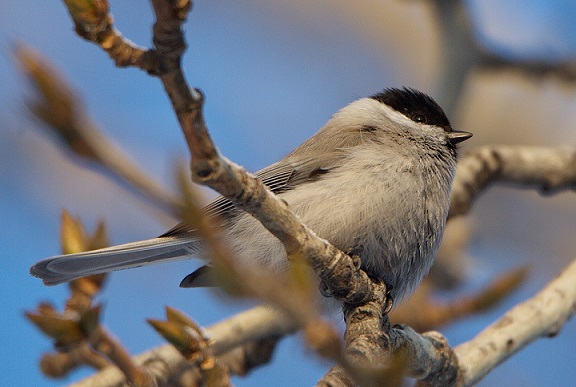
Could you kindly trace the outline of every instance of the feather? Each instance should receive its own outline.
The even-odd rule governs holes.
[[[57,256],[40,261],[30,268],[30,273],[35,276],[41,278],[46,285],[55,285],[85,276],[132,268],[151,264],[160,261],[170,261],[182,259],[190,255],[190,247],[194,245],[194,240],[180,237],[162,237],[105,248],[81,253]]]

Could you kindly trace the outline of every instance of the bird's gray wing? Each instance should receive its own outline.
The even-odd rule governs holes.
[[[273,164],[255,173],[270,190],[276,194],[288,191],[305,182],[313,180],[329,171],[330,166],[321,166],[314,157],[296,164],[284,160]],[[203,212],[207,217],[215,216],[225,221],[231,221],[242,212],[235,208],[231,201],[222,196],[219,196],[203,208]],[[159,237],[167,237],[193,233],[196,231],[190,227],[187,223],[182,222]]]
[[[136,242],[75,254],[56,256],[38,262],[29,269],[31,274],[42,279],[46,285],[54,285],[85,276],[147,265],[159,262],[182,259],[189,256],[199,249],[197,236],[194,230],[184,222],[159,237],[144,241]],[[304,162],[297,165],[282,160],[256,173],[274,193],[284,192],[329,170],[318,166],[311,162]],[[218,197],[204,208],[204,212],[209,216],[220,216],[229,221],[233,219],[238,213],[230,201],[222,197]]]
[[[328,163],[320,164],[317,157],[303,160],[297,164],[286,162],[286,161],[273,164],[268,167],[261,170],[255,174],[262,180],[262,182],[276,194],[288,191],[302,184],[316,180],[330,171],[333,166]],[[210,266],[202,266],[184,278],[180,283],[180,287],[188,288],[213,286],[215,281],[212,279],[213,274]],[[229,220],[240,213],[233,205],[230,201],[222,197],[219,197],[204,208],[206,215],[217,215]],[[164,235],[175,235],[170,232],[181,233],[187,231],[186,224],[181,224]]]

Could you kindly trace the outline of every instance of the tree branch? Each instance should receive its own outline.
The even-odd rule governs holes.
[[[108,138],[98,126],[90,117],[80,98],[64,78],[44,59],[35,51],[23,45],[17,45],[14,51],[14,55],[19,64],[21,69],[36,89],[36,98],[27,104],[33,114],[51,129],[59,138],[73,155],[95,163],[107,171],[118,177],[120,181],[129,185],[149,199],[151,203],[173,216],[180,204],[179,200],[138,166],[127,154],[124,150]]]
[[[532,146],[519,146],[491,145],[474,149],[465,155],[458,163],[455,180],[453,184],[449,217],[467,213],[475,199],[490,185],[495,182],[512,183],[518,187],[539,189],[542,193],[551,194],[567,189],[576,190],[576,149]]]
[[[107,0],[95,0],[91,1],[77,0],[64,0],[68,10],[75,24],[75,32],[80,36],[99,45],[114,60],[116,65],[120,67],[127,67],[131,66],[140,68],[151,73],[155,72],[157,66],[156,61],[156,54],[153,50],[149,50],[139,47],[132,42],[124,38],[119,31],[115,29],[112,16],[109,12],[109,5]]]
[[[541,337],[554,337],[568,320],[576,311],[576,260],[574,260],[563,272],[532,298],[516,306],[506,313],[502,317],[471,340],[456,347],[455,350],[459,363],[458,385],[471,385],[479,381],[498,365],[528,344]]]
[[[285,335],[294,332],[298,327],[276,309],[265,306],[259,306],[222,321],[210,327],[205,328],[205,335],[211,340],[211,349],[216,356],[222,355],[237,347],[249,342],[266,338]],[[154,375],[159,385],[165,384],[176,375],[180,374],[191,366],[171,344],[166,344],[136,356],[134,360],[137,365],[145,365],[149,369],[154,370]],[[109,367],[73,385],[77,387],[100,386],[113,386],[125,382],[125,376],[115,367]]]
[[[544,76],[551,75],[558,77],[564,81],[569,82],[576,82],[576,59],[574,57],[555,61],[551,61],[509,58],[490,52],[483,50],[478,56],[478,67],[480,71],[510,71],[516,73],[524,74],[532,77],[543,78]]]

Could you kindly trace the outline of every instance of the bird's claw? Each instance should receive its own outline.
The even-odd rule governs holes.
[[[394,300],[392,296],[391,295],[393,288],[391,285],[386,285],[386,291],[385,298],[383,306],[383,315],[387,315],[389,313],[392,308],[394,304]]]

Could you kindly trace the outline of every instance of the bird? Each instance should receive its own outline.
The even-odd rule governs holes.
[[[386,88],[368,97],[357,99],[335,113],[319,131],[282,159],[255,173],[267,187],[288,204],[292,211],[314,232],[340,249],[360,258],[361,267],[369,276],[381,280],[390,288],[390,298],[401,299],[413,292],[431,267],[445,228],[450,202],[450,193],[457,163],[457,144],[471,137],[469,132],[454,130],[442,108],[429,95],[412,88]],[[191,257],[208,259],[197,231],[184,222],[158,237],[81,253],[57,256],[39,261],[30,268],[31,274],[42,279],[45,285],[56,285],[85,276]],[[205,216],[218,216],[221,224],[216,231],[230,246],[235,260],[256,270],[281,274],[288,270],[289,264],[283,245],[252,216],[236,208],[229,200],[220,195],[203,209]],[[209,285],[210,262],[185,277],[180,286],[193,287]]]

